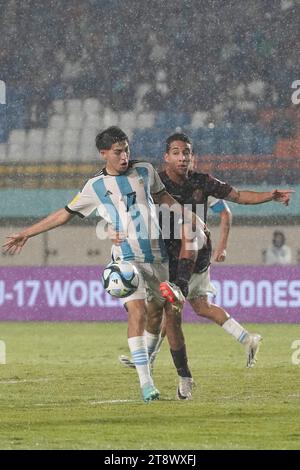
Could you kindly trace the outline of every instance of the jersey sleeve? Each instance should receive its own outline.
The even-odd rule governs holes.
[[[148,169],[149,167],[150,190],[151,194],[156,194],[166,190],[165,186],[160,177],[158,173],[150,163]]]
[[[227,201],[221,200],[223,199],[218,199],[212,196],[209,196],[208,201],[209,208],[215,213],[220,213],[229,208],[226,202]]]
[[[232,186],[215,178],[210,175],[206,175],[205,188],[205,192],[207,196],[213,196],[218,199],[225,199],[231,191],[233,189]]]
[[[89,182],[84,186],[84,188],[64,207],[69,213],[78,215],[79,217],[83,218],[88,216],[98,207],[99,203],[91,186]]]

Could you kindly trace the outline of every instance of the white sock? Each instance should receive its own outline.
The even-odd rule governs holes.
[[[146,340],[144,336],[138,336],[134,337],[128,338],[128,343],[132,358],[136,368],[139,378],[141,388],[147,383],[153,385],[153,381],[150,374],[148,355]]]
[[[153,352],[150,357],[150,364],[153,364],[156,357],[160,350],[161,345],[165,337],[160,334],[159,334],[156,346]]]
[[[230,317],[228,320],[226,320],[222,326],[226,332],[230,334],[239,342],[243,344],[244,342],[245,344],[249,337],[249,335],[248,331],[241,326],[237,321]]]
[[[156,335],[149,332],[145,330],[144,333],[144,338],[145,336],[148,352],[149,359],[156,348],[156,346],[159,340],[159,336],[158,334]]]

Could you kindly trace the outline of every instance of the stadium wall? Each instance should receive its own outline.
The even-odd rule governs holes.
[[[74,265],[89,266],[104,265],[109,261],[111,244],[110,240],[99,240],[96,235],[96,226],[85,226],[83,221],[82,225],[68,225],[41,235],[30,240],[22,251],[20,255],[14,257],[0,253],[0,266],[45,266],[50,265],[67,266]],[[299,229],[298,225],[280,225],[258,226],[233,226],[230,233],[226,265],[258,265],[263,263],[263,253],[271,242],[274,229],[285,232],[287,244],[291,247],[293,264],[300,263],[300,250]],[[20,226],[11,225],[0,226],[0,239],[4,240],[7,235],[20,230]],[[211,225],[211,231],[214,246],[217,241],[219,233],[218,225]]]
[[[40,218],[46,216],[50,212],[60,208],[69,202],[75,196],[83,183],[78,188],[60,189],[34,189],[14,188],[0,189],[0,218]],[[229,203],[231,209],[235,217],[260,217],[264,218],[269,217],[300,217],[300,185],[292,187],[295,191],[288,209],[283,205],[275,203],[255,205],[241,205]],[[238,185],[238,189],[243,190],[272,191],[274,186],[265,185],[253,186]],[[287,185],[276,185],[277,189],[286,189]]]

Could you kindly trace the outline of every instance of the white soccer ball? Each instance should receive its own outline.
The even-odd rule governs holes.
[[[104,270],[102,276],[102,280],[105,290],[111,295],[118,298],[122,298],[127,297],[135,292],[138,286],[139,282],[139,277],[137,269],[134,265],[127,261],[121,261],[110,263]]]

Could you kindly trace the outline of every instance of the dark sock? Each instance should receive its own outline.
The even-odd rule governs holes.
[[[174,350],[170,349],[174,364],[177,370],[178,375],[182,377],[192,377],[188,364],[186,351],[186,347],[185,345],[179,350]]]
[[[185,298],[186,297],[188,296],[189,288],[189,282],[193,273],[195,265],[195,263],[193,260],[185,258],[181,258],[178,262],[177,275],[175,282],[175,283],[181,290]]]

